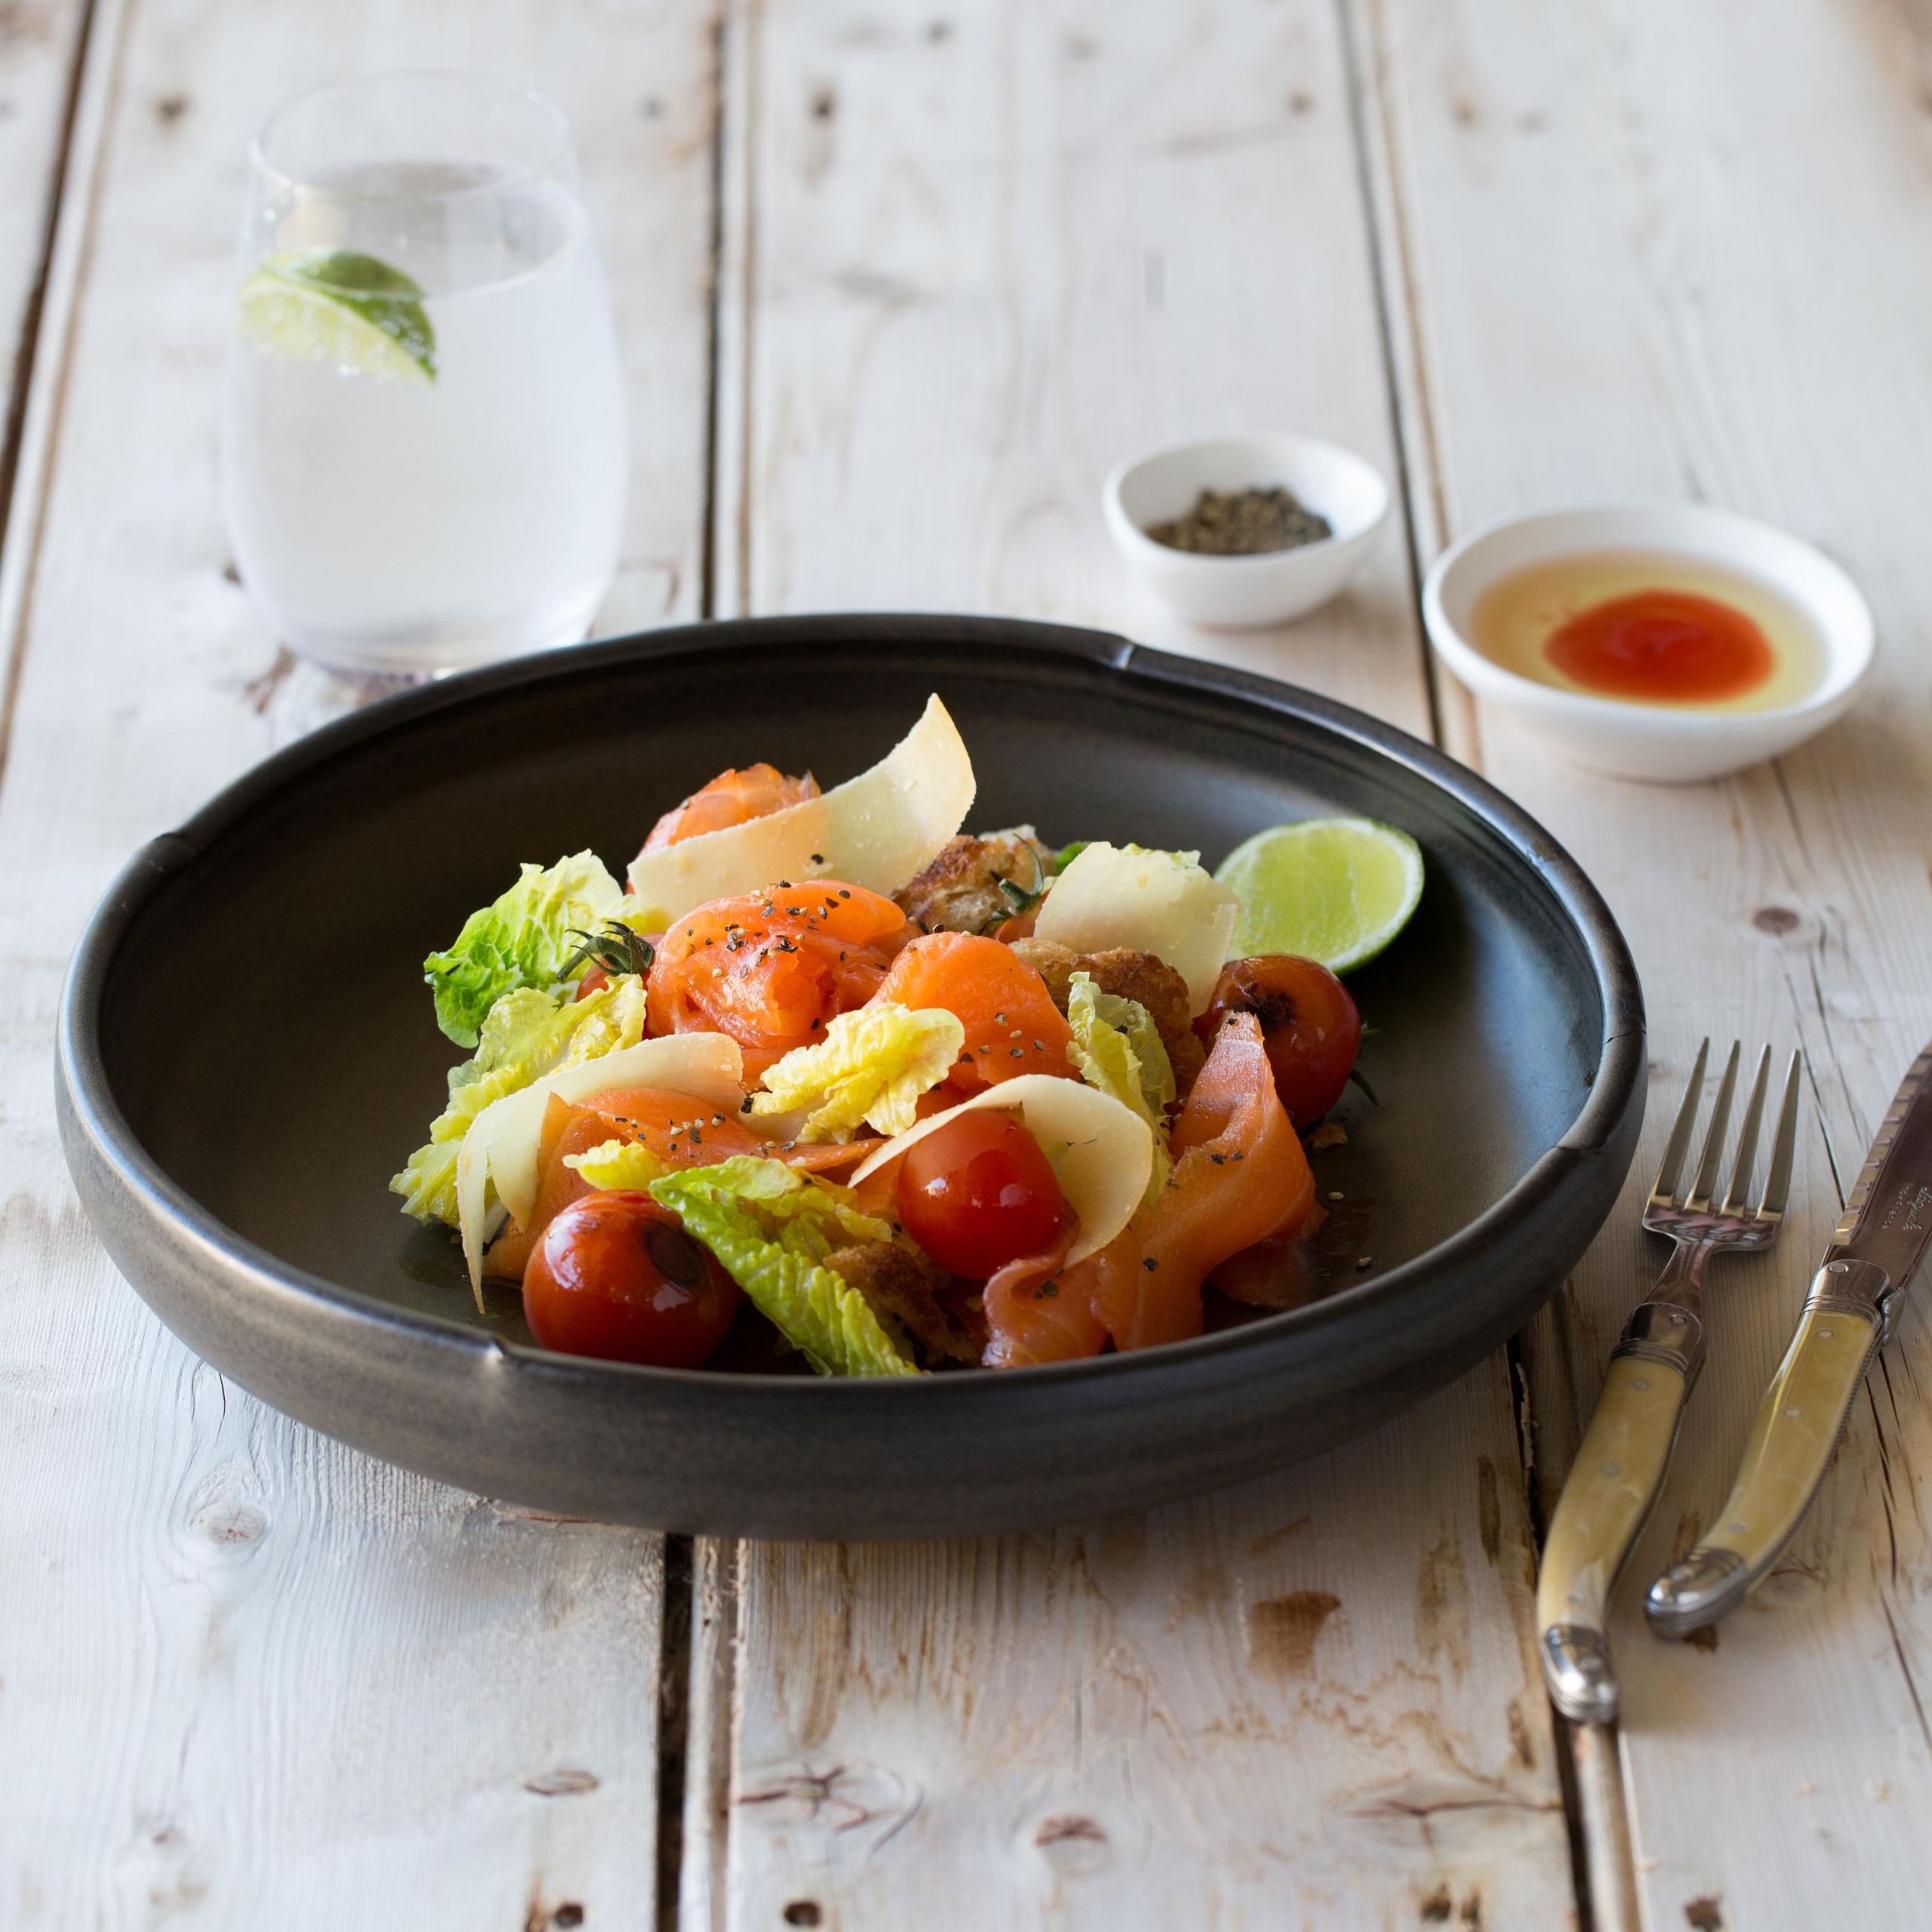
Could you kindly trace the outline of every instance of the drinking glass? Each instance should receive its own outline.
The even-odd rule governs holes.
[[[267,120],[254,137],[223,427],[224,500],[242,580],[293,650],[340,670],[426,675],[583,638],[615,571],[627,480],[627,441],[618,350],[605,288],[580,196],[568,120],[539,95],[475,76],[422,73],[346,80],[303,94]]]

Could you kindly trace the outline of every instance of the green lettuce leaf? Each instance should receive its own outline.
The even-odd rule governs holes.
[[[440,1220],[454,1229],[460,1220],[456,1191],[456,1166],[461,1143],[472,1122],[491,1103],[563,1066],[580,1063],[641,1039],[645,1026],[645,987],[641,978],[626,974],[581,1001],[534,988],[518,989],[498,998],[484,1017],[475,1055],[450,1071],[448,1103],[430,1127],[429,1140],[390,1182],[391,1190],[402,1196],[405,1211],[422,1221]]]
[[[1151,1015],[1142,1003],[1101,990],[1088,973],[1077,971],[1070,979],[1066,1017],[1075,1036],[1069,1054],[1085,1083],[1140,1114],[1152,1131],[1155,1158],[1146,1198],[1151,1201],[1164,1186],[1172,1170],[1164,1111],[1176,1097],[1177,1085],[1169,1055]]]
[[[650,1185],[652,1198],[677,1214],[686,1230],[708,1248],[757,1307],[821,1375],[915,1375],[920,1371],[901,1354],[862,1296],[824,1263],[826,1256],[849,1241],[890,1239],[891,1228],[856,1208],[844,1191],[809,1180],[774,1160],[742,1155],[716,1164],[666,1174]]]
[[[437,1022],[446,1035],[463,1047],[477,1047],[481,1023],[501,997],[518,989],[549,990],[565,979],[582,977],[581,966],[565,968],[580,943],[573,933],[593,931],[622,904],[623,889],[593,852],[586,851],[561,860],[547,869],[525,863],[517,882],[489,906],[471,915],[450,949],[431,954],[424,961],[425,977],[434,989]]]

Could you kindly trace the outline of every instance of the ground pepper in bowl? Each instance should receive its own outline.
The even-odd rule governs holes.
[[[1334,534],[1327,518],[1306,508],[1287,488],[1272,487],[1223,492],[1203,489],[1192,508],[1183,517],[1148,526],[1146,535],[1168,548],[1198,554],[1226,556],[1264,554],[1293,549],[1328,538]]]

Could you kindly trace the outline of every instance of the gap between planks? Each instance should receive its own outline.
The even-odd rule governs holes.
[[[692,1719],[707,1726],[713,1717],[710,1700],[700,1694],[699,1672],[708,1687],[716,1675],[697,1635],[710,1626],[698,1620],[698,1595],[715,1572],[717,1549],[694,1537],[668,1532],[663,1541],[664,1610],[657,1659],[659,1724],[656,1893],[654,1921],[657,1932],[677,1932],[683,1918],[686,1807],[694,1795],[708,1805],[715,1799],[709,1780],[715,1756],[707,1736],[699,1754],[700,1777],[691,1780]],[[723,324],[727,60],[733,39],[725,11],[721,9],[712,26],[710,179],[706,384],[700,559],[699,617],[712,621],[718,614],[718,531]]]
[[[673,1592],[682,1598],[681,1615],[667,1616],[660,1652],[660,1740],[656,1932],[722,1932],[726,1915],[737,1682],[737,1580],[742,1547],[737,1540],[670,1535],[664,1542],[667,1604]],[[750,577],[750,501],[754,252],[751,146],[758,91],[755,68],[760,0],[724,0],[714,26],[709,309],[700,615],[706,621],[743,616]]]
[[[22,318],[0,458],[0,780],[4,780],[24,662],[26,631],[53,457],[63,403],[72,334],[93,226],[94,208],[117,90],[125,0],[83,0],[51,177],[38,261]]]
[[[1484,761],[1475,707],[1435,659],[1423,617],[1421,595],[1429,568],[1450,539],[1454,525],[1429,363],[1421,282],[1411,233],[1414,215],[1398,118],[1386,83],[1387,25],[1382,0],[1335,0],[1367,217],[1413,592],[1417,602],[1416,634],[1434,742],[1480,771]],[[1562,1796],[1569,1830],[1580,1924],[1584,1932],[1640,1932],[1632,1814],[1616,1727],[1595,1730],[1571,1724],[1552,1711]],[[1547,1527],[1534,1471],[1537,1422],[1520,1336],[1506,1345],[1512,1389],[1518,1390],[1519,1474],[1535,1546],[1540,1553]],[[1561,1325],[1560,1294],[1548,1318]]]

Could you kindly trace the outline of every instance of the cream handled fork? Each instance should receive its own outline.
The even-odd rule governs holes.
[[[1619,1697],[1604,1629],[1609,1592],[1660,1491],[1684,1404],[1702,1366],[1705,1346],[1700,1305],[1703,1266],[1713,1252],[1765,1250],[1777,1239],[1789,1190],[1795,1143],[1800,1059],[1794,1052],[1787,1072],[1764,1185],[1755,1208],[1748,1203],[1766,1095],[1770,1048],[1759,1055],[1727,1189],[1715,1200],[1740,1060],[1739,1044],[1731,1046],[1693,1180],[1681,1195],[1678,1189],[1696,1123],[1709,1056],[1708,1038],[1701,1046],[1642,1217],[1643,1226],[1671,1238],[1674,1251],[1651,1292],[1632,1315],[1610,1363],[1603,1390],[1561,1497],[1546,1540],[1537,1591],[1539,1654],[1553,1703],[1574,1721],[1608,1723],[1616,1718]]]
[[[1932,1241],[1932,1044],[1913,1060],[1881,1121],[1807,1295],[1795,1335],[1756,1414],[1733,1489],[1697,1545],[1652,1583],[1644,1609],[1654,1635],[1682,1638],[1728,1613],[1771,1573],[1823,1483],[1868,1369],[1891,1331],[1903,1299]]]

